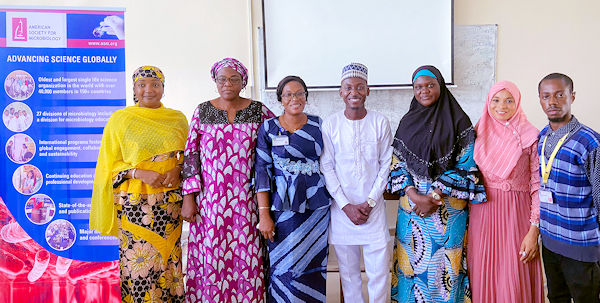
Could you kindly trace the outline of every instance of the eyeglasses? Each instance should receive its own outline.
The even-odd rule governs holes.
[[[289,99],[293,99],[291,98],[295,97],[298,99],[305,99],[307,96],[307,92],[301,91],[300,92],[292,93],[288,93],[282,94],[282,98]]]
[[[241,83],[242,79],[239,77],[233,77],[229,78],[223,77],[217,77],[216,80],[217,84],[222,85],[223,85],[227,82],[228,82],[233,85],[236,85]]]

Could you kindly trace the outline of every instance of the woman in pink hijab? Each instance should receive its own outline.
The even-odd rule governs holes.
[[[538,131],[527,119],[521,108],[521,94],[516,85],[508,81],[500,81],[490,89],[482,116],[475,127],[477,137],[475,143],[474,158],[483,176],[487,195],[487,203],[471,204],[468,232],[468,264],[473,298],[473,302],[544,302],[542,272],[537,239],[539,234],[539,202],[538,191],[540,187],[537,142]]]

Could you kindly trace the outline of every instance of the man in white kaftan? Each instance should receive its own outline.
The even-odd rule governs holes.
[[[340,94],[346,105],[346,110],[330,115],[323,123],[322,128],[324,147],[321,159],[321,170],[325,178],[327,188],[334,200],[331,206],[331,217],[329,241],[333,245],[338,259],[340,278],[345,302],[363,302],[361,291],[360,259],[361,249],[365,265],[365,271],[369,280],[367,286],[370,302],[386,302],[389,292],[390,253],[391,249],[389,232],[386,220],[383,192],[387,183],[392,154],[392,135],[388,119],[383,115],[373,111],[367,111],[364,104],[369,92],[367,84],[367,69],[363,64],[353,63],[343,68]]]

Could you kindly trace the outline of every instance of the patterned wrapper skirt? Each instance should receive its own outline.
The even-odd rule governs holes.
[[[291,211],[273,211],[276,235],[273,242],[267,241],[268,245],[270,266],[269,273],[268,302],[326,302],[326,271],[328,252],[328,229],[330,218],[329,206],[313,210],[307,210],[303,214]]]
[[[117,214],[120,223],[119,234],[120,245],[119,250],[121,282],[121,296],[123,302],[183,302],[185,293],[184,280],[182,269],[182,255],[180,241],[182,226],[182,220],[180,216],[182,201],[181,189],[174,189],[163,192],[148,194],[141,194],[122,191],[114,196],[117,207]],[[169,156],[162,155],[153,157],[152,162],[159,162]]]
[[[466,267],[466,258],[465,241],[468,212],[467,207],[467,201],[446,196],[443,204],[431,216],[423,218],[414,213],[407,197],[403,196],[400,200],[393,260],[391,296],[393,302],[430,302],[435,303],[448,302],[471,303],[471,292]],[[426,188],[417,188],[421,194],[426,193]]]

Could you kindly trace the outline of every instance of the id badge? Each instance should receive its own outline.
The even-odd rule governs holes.
[[[277,135],[279,136],[275,136],[272,141],[272,146],[282,146],[289,145],[289,140],[288,136],[284,135]]]
[[[547,203],[551,204],[553,203],[552,192],[544,189],[540,189],[539,192],[539,198],[541,203]]]

